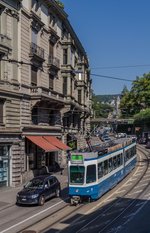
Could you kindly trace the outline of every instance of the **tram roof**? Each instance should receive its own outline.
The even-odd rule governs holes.
[[[96,145],[92,145],[90,149],[90,147],[87,147],[83,149],[76,150],[71,152],[72,155],[82,154],[84,158],[85,159],[96,158],[103,155],[117,150],[123,148],[123,147],[132,143],[132,140],[128,138],[118,138],[120,139],[111,140],[111,141]]]

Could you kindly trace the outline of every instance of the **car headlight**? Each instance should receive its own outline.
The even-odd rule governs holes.
[[[38,194],[33,194],[35,195],[31,195],[31,198],[36,198],[40,195]]]
[[[19,194],[17,194],[17,197],[19,197]]]

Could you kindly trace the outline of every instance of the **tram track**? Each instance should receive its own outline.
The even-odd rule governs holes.
[[[122,204],[120,210],[118,208],[120,200],[122,201],[126,200],[128,194],[132,192],[135,187],[139,184],[147,173],[150,164],[149,159],[147,152],[145,152],[139,146],[138,150],[145,156],[147,160],[147,165],[146,163],[145,169],[142,175],[141,176],[128,191],[121,196],[110,206],[103,211],[101,212],[99,212],[99,214],[89,222],[77,231],[75,232],[77,233],[86,231],[87,233],[90,228],[89,226],[94,223],[97,219],[101,222],[105,223],[107,221],[103,218],[107,218],[108,215],[109,217],[109,222],[106,226],[102,226],[102,224],[97,227],[100,227],[102,229],[95,232],[102,233],[107,232],[111,232],[113,233],[118,232],[119,228],[121,229],[121,224],[120,226],[115,228],[113,226],[111,230],[107,231],[110,227],[121,218],[121,220],[126,213],[127,215],[130,209],[132,213],[132,209],[137,205],[138,201],[141,196],[141,192],[143,194],[147,189],[150,185],[150,182],[147,183],[140,193],[138,193],[134,199],[129,200],[129,202],[127,201],[126,205],[123,205],[123,211],[122,208]],[[117,207],[117,212],[114,211],[115,207]],[[113,216],[111,217],[111,212]]]
[[[141,194],[142,193],[146,191],[150,184],[150,182],[147,183],[140,193],[139,192],[133,200],[132,199],[126,202],[126,206],[124,200],[123,207],[123,211],[121,207],[120,209],[121,210],[116,212],[114,217],[111,219],[110,223],[106,225],[105,222],[108,222],[104,220],[105,216],[107,219],[107,214],[110,218],[111,212],[112,212],[114,216],[114,209],[118,208],[118,207],[124,199],[128,199],[127,196],[129,194],[135,189],[142,180],[144,176],[146,176],[150,164],[149,161],[148,152],[145,151],[144,152],[142,147],[138,147],[138,153],[142,153],[142,160],[138,161],[139,166],[141,162],[144,163],[143,167],[144,167],[143,171],[141,173],[140,177],[137,178],[136,182],[132,185],[130,187],[122,196],[121,194],[119,198],[116,196],[117,199],[107,208],[103,208],[100,210],[98,215],[90,221],[88,220],[87,224],[86,224],[78,229],[80,230],[74,231],[76,233],[84,231],[90,229],[88,226],[91,224],[93,225],[94,221],[99,218],[99,222],[104,223],[105,227],[99,226],[101,229],[102,230],[98,231],[99,233],[104,232],[113,224],[120,218],[122,218],[123,213],[124,214],[134,207],[137,203],[139,198],[140,198]],[[100,206],[99,204],[99,208],[104,207],[105,203],[104,201]],[[134,174],[138,171],[138,166],[137,164],[136,170]],[[122,189],[123,185],[119,188]],[[130,178],[129,179],[126,183],[129,182]],[[81,218],[77,220],[81,221]],[[65,228],[65,232],[67,232],[66,230]],[[66,220],[66,215],[65,218]],[[50,229],[51,225],[49,228]],[[143,157],[144,155],[144,159]],[[102,217],[103,215],[103,219]]]
[[[33,228],[34,229],[38,229],[38,233],[41,233],[55,224],[59,222],[65,218],[68,217],[76,211],[78,211],[82,208],[84,204],[83,204],[76,206],[70,206],[70,203],[69,203],[64,207],[63,207],[49,215],[45,216],[47,217],[42,217],[41,219],[37,221],[32,224],[28,225],[28,227],[22,228],[20,232],[20,230],[16,231],[16,233],[27,232]],[[44,224],[48,222],[48,226]],[[42,229],[40,231],[40,229],[42,225]],[[67,211],[67,215],[66,213]],[[57,219],[58,217],[58,221]]]
[[[133,174],[132,172],[132,177],[137,173],[140,166],[140,169],[142,165],[143,170],[140,170],[140,175],[136,180],[130,187],[128,190],[118,197],[118,196],[116,192],[116,189],[118,193],[118,190],[123,188],[124,184],[126,184],[131,181],[130,180],[129,175],[125,178],[126,182],[122,181],[120,182],[120,186],[117,190],[117,187],[113,188],[113,194],[108,197],[114,197],[114,194],[116,200],[112,203],[111,204],[110,203],[108,208],[106,208],[106,204],[107,200],[109,204],[109,202],[109,198],[105,199],[105,196],[107,196],[107,194],[105,195],[96,202],[100,203],[96,206],[101,210],[98,211],[99,213],[97,217],[101,223],[104,219],[100,216],[106,217],[112,212],[114,215],[114,208],[117,206],[122,205],[120,201],[124,199],[128,199],[128,195],[134,190],[147,174],[148,168],[150,167],[149,156],[148,156],[150,153],[146,151],[143,151],[143,147],[142,147],[138,145],[138,154],[142,154],[141,155],[142,160],[139,160],[134,172]],[[49,221],[48,218],[44,218],[39,221],[31,226],[27,228],[24,228],[23,231],[29,229],[33,229],[38,228],[38,232],[45,232],[52,227],[55,226],[64,220],[69,218],[82,210],[86,207],[84,205],[80,205],[76,207],[70,207],[68,203],[63,209],[57,211],[48,217],[52,219],[55,217],[55,220],[50,222]],[[150,182],[148,182],[143,188],[141,192],[137,193],[136,198],[135,196],[134,200],[127,201],[126,206],[124,202],[123,207],[123,212],[120,208],[121,212],[117,211],[115,215],[107,226],[103,227],[101,225],[101,231],[99,231],[99,233],[104,232],[113,224],[120,218],[122,217],[122,215],[130,209],[131,209],[136,205],[137,201],[140,197],[141,193],[145,192],[149,186]],[[96,218],[94,218],[86,224],[82,226],[79,230],[72,232],[81,232],[88,228],[89,230],[89,225],[93,223],[96,219]],[[82,222],[81,220],[82,216],[73,221],[73,225],[74,225],[80,221]],[[43,227],[40,231],[39,226],[40,226],[44,225],[43,222],[49,222],[48,226]],[[97,211],[94,206],[93,211]],[[92,208],[93,203],[90,203],[90,204]],[[70,232],[68,231],[64,230],[66,231],[64,232]],[[72,226],[71,223],[70,226]],[[57,219],[56,217],[57,214]]]

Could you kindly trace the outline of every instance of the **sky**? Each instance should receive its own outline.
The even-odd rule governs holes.
[[[89,61],[91,71],[92,87],[93,90],[96,95],[113,94],[120,94],[125,85],[130,90],[132,86],[132,81],[135,80],[137,76],[141,77],[145,73],[150,73],[150,0],[60,0],[63,2],[65,11],[68,15],[68,19],[82,44],[87,54]],[[94,76],[94,74],[118,78],[123,80]],[[130,79],[131,81],[125,81]]]

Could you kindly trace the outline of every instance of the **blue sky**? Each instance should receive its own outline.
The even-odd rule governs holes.
[[[65,10],[68,15],[68,18],[77,35],[84,47],[89,59],[91,71],[91,73],[101,75],[109,76],[124,79],[135,80],[137,76],[141,76],[145,73],[150,72],[150,0],[61,0],[65,6]],[[95,94],[120,94],[125,84],[130,91],[132,82],[122,81],[100,77],[91,76],[93,81],[92,86]],[[106,67],[117,67],[120,66],[134,66],[136,67],[120,68],[103,68]]]

